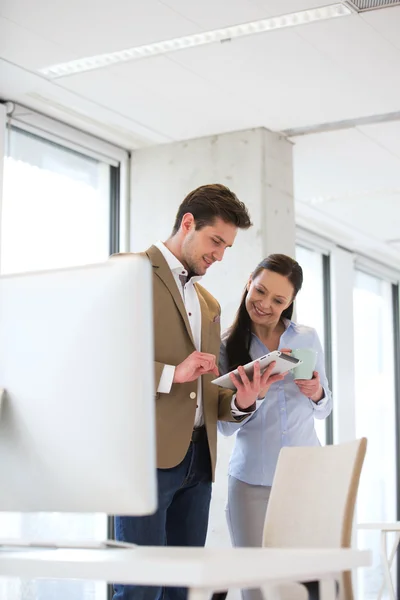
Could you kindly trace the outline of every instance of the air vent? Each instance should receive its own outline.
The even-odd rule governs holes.
[[[400,0],[396,1],[390,0],[350,0],[345,3],[352,6],[358,12],[363,12],[395,6],[400,6]]]

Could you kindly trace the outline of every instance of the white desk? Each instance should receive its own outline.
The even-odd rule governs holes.
[[[71,578],[144,585],[181,586],[190,588],[190,600],[206,600],[213,591],[228,589],[232,587],[262,587],[284,582],[323,580],[332,582],[325,590],[324,600],[335,598],[335,581],[341,572],[371,565],[371,552],[348,549],[290,549],[212,548],[137,547],[133,549],[103,549],[99,550],[53,549],[0,551],[0,577],[45,578]]]
[[[386,585],[388,589],[390,598],[392,600],[396,600],[396,596],[390,571],[400,540],[400,522],[376,522],[372,523],[364,523],[358,525],[358,529],[378,530],[381,534],[381,548],[380,550],[384,579],[378,595],[378,600],[382,597],[385,586]],[[388,556],[387,541],[387,534],[391,532],[395,532],[395,539],[389,555]]]

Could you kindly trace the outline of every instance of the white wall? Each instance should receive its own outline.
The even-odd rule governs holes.
[[[231,188],[248,207],[254,226],[248,231],[239,231],[234,247],[226,251],[224,261],[213,266],[202,283],[212,292],[221,304],[223,329],[230,324],[239,304],[240,298],[248,277],[259,261],[271,252],[283,252],[294,256],[295,240],[292,167],[292,145],[283,138],[264,129],[257,129],[191,140],[184,142],[147,148],[133,152],[131,170],[131,251],[137,251],[145,249],[158,239],[166,240],[171,232],[177,208],[188,192],[200,185],[211,183],[221,183]],[[225,438],[221,436],[219,440],[217,476],[213,491],[208,544],[213,545],[230,545],[224,514],[227,492],[226,488],[228,461],[234,438]]]

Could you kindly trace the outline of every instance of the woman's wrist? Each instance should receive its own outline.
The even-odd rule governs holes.
[[[317,393],[310,397],[311,400],[316,403],[323,399],[325,394],[323,389],[321,385],[319,389],[317,392]]]

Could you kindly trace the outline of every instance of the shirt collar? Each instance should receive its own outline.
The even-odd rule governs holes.
[[[177,258],[166,246],[162,241],[157,241],[154,245],[159,249],[167,263],[172,273],[179,275],[183,275],[187,276],[188,274],[187,270]],[[202,276],[192,276],[190,280],[192,283],[196,283],[202,279]]]
[[[295,323],[289,319],[285,318],[282,319],[285,327],[285,331],[286,331],[290,328],[295,326]]]

